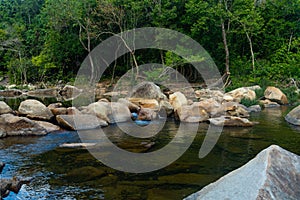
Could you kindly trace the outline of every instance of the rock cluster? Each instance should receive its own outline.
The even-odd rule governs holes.
[[[151,82],[144,82],[134,87],[133,92],[123,91],[127,94],[127,98],[123,98],[117,99],[117,102],[111,102],[107,99],[103,99],[85,106],[79,107],[65,107],[60,103],[55,103],[51,104],[47,107],[42,103],[36,100],[31,99],[22,101],[17,111],[13,111],[5,102],[0,101],[0,137],[23,135],[44,135],[50,132],[59,130],[61,128],[71,130],[80,130],[93,129],[115,123],[130,121],[136,113],[135,119],[141,121],[150,121],[160,117],[174,116],[178,120],[188,123],[208,122],[217,126],[252,126],[256,123],[251,122],[247,119],[250,112],[257,112],[261,111],[261,107],[257,105],[248,108],[240,103],[242,99],[256,100],[256,95],[255,90],[262,89],[258,86],[239,88],[227,93],[220,90],[203,89],[195,91],[195,99],[189,99],[182,93],[169,91],[167,96],[162,92],[158,86]],[[67,98],[71,98],[75,95],[81,94],[83,91],[75,87],[66,85],[63,89],[59,90],[57,88],[34,91],[27,92],[27,95],[63,95]],[[265,92],[265,99],[262,103],[267,107],[271,107],[288,103],[286,96],[278,89],[274,87],[268,87]],[[285,117],[290,123],[297,124],[295,116],[296,111]]]

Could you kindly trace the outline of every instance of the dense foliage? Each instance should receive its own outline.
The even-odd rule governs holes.
[[[96,45],[113,34],[134,28],[151,26],[169,28],[187,34],[200,43],[211,55],[222,73],[230,72],[233,85],[258,84],[273,82],[281,83],[300,80],[300,0],[171,0],[142,0],[138,1],[132,0],[0,0],[0,65],[2,76],[8,75],[11,82],[17,83],[40,82],[49,82],[54,83],[59,80],[70,81],[75,75],[82,61]],[[170,56],[170,52],[149,51],[151,52],[136,52],[135,58],[130,55],[125,56],[104,74],[108,77],[121,75],[134,66],[135,59],[140,65],[147,59],[147,62],[174,63],[174,56]]]

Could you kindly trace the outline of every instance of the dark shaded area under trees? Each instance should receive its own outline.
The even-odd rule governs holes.
[[[73,80],[81,63],[91,50],[102,41],[114,34],[134,28],[147,27],[163,27],[178,31],[191,37],[201,44],[213,58],[222,73],[229,73],[232,82],[231,86],[236,87],[253,84],[266,85],[270,83],[289,84],[292,79],[296,82],[300,80],[300,0],[188,0],[143,0],[139,1],[131,0],[21,0],[1,0],[0,5],[0,70],[1,76],[9,76],[10,82],[20,84],[26,83],[43,82],[54,84],[61,80],[67,82]],[[164,51],[152,50],[150,51],[138,51],[124,56],[118,59],[116,65],[109,68],[105,73],[105,77],[110,78],[120,76],[139,63],[164,63],[177,69],[184,68],[184,73],[192,81],[200,80],[190,66],[185,67],[177,58]]]

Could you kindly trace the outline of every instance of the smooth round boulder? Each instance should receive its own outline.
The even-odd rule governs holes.
[[[268,87],[267,88],[264,93],[265,98],[278,103],[281,104],[288,104],[288,100],[285,94],[279,89],[275,87],[270,87],[272,86]]]
[[[36,100],[35,100],[29,99],[31,100],[26,100],[22,102],[21,103],[18,110],[21,115],[25,115],[29,118],[35,119],[46,120],[50,120],[53,116],[53,115],[49,108],[47,107],[42,103]]]

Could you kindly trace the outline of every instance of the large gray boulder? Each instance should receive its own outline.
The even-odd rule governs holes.
[[[3,114],[12,113],[12,109],[3,101],[0,101],[0,115]]]
[[[300,106],[298,106],[291,111],[285,116],[285,120],[290,123],[294,125],[296,125],[300,126]]]
[[[21,103],[18,110],[21,115],[25,115],[29,118],[43,120],[50,120],[53,116],[53,115],[49,108],[47,107],[42,103],[36,100],[30,99],[31,100],[26,100],[22,102]]]
[[[4,114],[0,116],[0,130],[2,130],[5,132],[5,136],[18,136],[37,135],[45,135],[48,133],[47,130],[34,121],[29,119],[25,117],[21,117],[15,116],[11,114]]]
[[[125,122],[131,120],[131,113],[127,105],[122,103],[116,102],[111,102],[110,105],[110,111],[108,116],[109,120],[110,123],[114,123]]]
[[[110,108],[109,103],[105,102],[97,102],[90,104],[81,111],[84,114],[94,115],[98,117],[98,118],[103,120],[107,122],[109,122],[110,121],[108,116],[110,113]]]
[[[289,199],[299,199],[300,195],[300,156],[294,154],[276,145],[272,145],[259,153],[256,157],[240,168],[224,176],[215,182],[210,184],[199,191],[185,198],[185,200],[214,200],[218,199],[239,200],[244,199],[251,200],[266,199],[270,200]]]
[[[158,86],[152,82],[143,82],[134,87],[132,92],[130,93],[129,97],[134,98],[155,99],[159,101],[162,100],[167,100],[167,97],[163,94]]]

